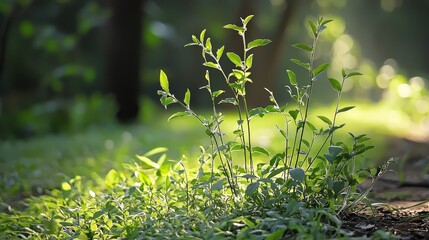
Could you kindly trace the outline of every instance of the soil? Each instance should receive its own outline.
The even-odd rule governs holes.
[[[392,170],[387,173],[378,181],[374,185],[369,197],[372,203],[372,209],[366,208],[366,210],[361,212],[348,212],[342,215],[342,219],[344,223],[343,227],[353,232],[353,237],[367,237],[371,236],[378,230],[388,231],[393,234],[399,239],[429,239],[429,141],[415,141],[403,139],[391,139],[391,148],[396,156],[406,156],[399,159],[397,163],[390,167]],[[369,185],[369,182],[364,182],[361,187],[364,189]]]

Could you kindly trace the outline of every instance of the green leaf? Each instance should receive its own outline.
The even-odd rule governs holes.
[[[308,63],[304,63],[297,59],[290,59],[292,62],[306,69],[307,70],[309,70],[310,66],[310,64]]]
[[[259,182],[252,182],[254,183],[250,183],[247,187],[245,191],[245,195],[250,197],[251,196],[258,190],[259,186]]]
[[[337,113],[345,112],[354,108],[356,107],[354,106],[347,106],[349,107],[345,107],[338,110]]]
[[[269,105],[265,107],[265,112],[272,113],[277,113],[281,111],[282,110],[277,107],[278,106],[273,105]]]
[[[137,158],[144,163],[144,164],[150,168],[157,169],[159,169],[159,165],[155,162],[151,160],[147,157],[143,155],[136,155]]]
[[[162,96],[160,99],[161,104],[167,109],[167,106],[171,104],[176,102],[176,100],[174,98],[170,97]]]
[[[234,145],[230,150],[233,152],[234,151],[239,151],[244,149],[244,146],[239,144]],[[235,131],[234,132],[238,134],[240,134]],[[242,130],[237,130],[240,131]]]
[[[117,171],[113,169],[111,169],[107,174],[105,178],[105,181],[106,187],[110,188],[117,184],[119,179],[119,175]]]
[[[255,226],[255,223],[254,223],[250,220],[247,218],[243,216],[240,216],[235,218],[231,221],[236,222],[242,222],[246,225],[252,228]]]
[[[333,188],[335,196],[336,197],[338,196],[340,192],[344,189],[345,183],[346,182],[340,181],[335,181],[333,184]]]
[[[196,36],[194,35],[192,35],[192,39],[194,44],[198,44],[199,42]],[[202,40],[201,42],[203,42]]]
[[[93,214],[93,219],[95,219],[101,216],[105,213],[103,210],[100,210],[96,212]]]
[[[337,146],[333,145],[331,146],[330,147],[329,145],[328,150],[331,156],[335,156],[335,157],[342,151],[342,147],[341,146]]]
[[[241,65],[241,58],[236,54],[232,52],[228,52],[227,55],[227,56],[231,62],[235,64],[236,67],[240,67]]]
[[[207,62],[203,63],[204,66],[209,67],[216,69],[219,69],[219,65],[213,62]]]
[[[65,191],[70,191],[72,187],[71,186],[68,182],[63,182],[61,185],[62,190]]]
[[[283,238],[284,232],[287,230],[285,229],[279,229],[271,233],[263,239],[268,240],[274,240],[283,239],[282,236]]]
[[[317,116],[317,117],[327,124],[330,125],[332,125],[332,123],[330,119],[324,116]]]
[[[290,70],[287,70],[288,77],[290,81],[291,85],[296,86],[297,82],[296,81],[296,76],[294,72]]]
[[[208,38],[207,37],[205,47],[207,51],[210,51],[208,52],[212,51],[212,47],[211,40],[212,39]]]
[[[315,37],[317,34],[317,28],[314,23],[310,18],[308,21],[308,22]]]
[[[324,156],[331,164],[333,163],[335,159],[342,150],[342,147],[338,146],[329,146],[328,149],[329,154],[324,154]]]
[[[342,90],[342,87],[340,83],[335,79],[334,78],[330,78],[328,79],[331,85],[334,89],[335,90],[339,92],[343,91]]]
[[[261,147],[252,147],[251,149],[252,153],[258,153],[263,154],[267,156],[269,156],[269,153],[265,148]]]
[[[247,69],[250,69],[252,67],[253,63],[253,54],[251,54],[247,57],[246,61],[246,65]]]
[[[166,152],[168,149],[164,147],[159,147],[155,148],[149,151],[144,154],[143,155],[143,156],[148,157],[152,156],[157,154]]]
[[[362,73],[358,72],[352,72],[347,74],[346,73],[346,78],[353,77],[351,76],[355,76],[364,75]]]
[[[356,151],[354,155],[359,155],[375,147],[373,146],[365,146],[363,147],[357,151]]]
[[[337,125],[332,128],[331,130],[332,132],[345,126],[345,124],[340,124],[342,125]]]
[[[268,39],[257,39],[255,40],[254,40],[248,43],[247,48],[247,50],[249,50],[256,47],[264,46],[270,43],[272,41]]]
[[[270,179],[275,176],[285,171],[286,169],[285,167],[281,167],[279,168],[278,168],[270,172],[270,174],[265,178]]]
[[[164,71],[162,70],[160,70],[160,84],[162,89],[168,94],[169,92],[169,85],[168,78]]]
[[[263,117],[266,113],[265,109],[260,107],[252,109],[249,112],[249,118],[250,120],[253,116],[258,115],[261,117]]]
[[[218,191],[222,189],[224,184],[223,180],[219,180],[219,181],[212,185],[211,190],[218,190]]]
[[[346,71],[343,67],[342,72],[342,77],[345,78],[346,78],[347,74],[346,75]]]
[[[324,26],[325,25],[328,23],[334,21],[329,19],[327,20],[322,21],[320,25]]]
[[[212,97],[215,98],[219,96],[220,95],[226,91],[221,90],[217,90],[219,91],[216,91],[212,93]]]
[[[188,88],[185,94],[184,101],[184,103],[187,104],[185,105],[189,107],[190,103],[190,100],[191,94],[189,89]]]
[[[366,141],[371,139],[365,135],[367,134],[362,134],[355,137],[354,138],[353,134],[349,133],[356,141],[361,142],[359,143]]]
[[[205,77],[205,78],[209,83],[210,81],[210,77],[209,70],[206,70]]]
[[[254,16],[255,15],[251,15],[247,16],[244,20],[242,18],[242,21],[243,25],[247,25],[247,24]]]
[[[56,220],[56,218],[52,218],[48,221],[47,220],[43,221],[44,226],[48,229],[49,229],[49,234],[55,235],[53,234],[58,234],[58,224]]]
[[[138,176],[137,176],[139,181],[147,185],[149,185],[153,184],[152,180],[146,173],[142,172],[138,172]]]
[[[171,184],[171,178],[169,176],[165,176],[165,188],[168,189],[170,188]]]
[[[219,102],[220,104],[223,103],[227,103],[235,105],[238,105],[237,100],[236,102],[235,98],[226,98],[224,99]]]
[[[307,120],[306,123],[307,126],[314,132],[316,132],[316,128],[311,122]]]
[[[285,132],[282,128],[281,130],[277,125],[277,128],[278,130],[285,139],[289,139],[288,138],[286,131]]]
[[[251,179],[257,179],[258,177],[254,175],[250,174],[245,174],[239,177],[242,177],[240,178]]]
[[[313,75],[316,76],[328,68],[329,64],[327,63],[325,63],[320,65],[315,69],[313,71]]]
[[[291,169],[289,173],[292,179],[293,179],[299,182],[303,182],[305,178],[305,173],[303,169],[301,168],[293,168],[295,169]]]
[[[233,130],[233,134],[239,136],[237,137],[243,136],[243,131],[239,129],[238,129],[234,131]]]
[[[306,51],[311,52],[313,51],[312,47],[309,46],[305,44],[298,43],[291,45],[296,48],[301,49]]]
[[[201,33],[200,34],[200,42],[203,43],[204,42],[205,32],[206,34],[206,29],[203,29]],[[195,38],[196,40],[196,37]]]
[[[188,43],[184,45],[184,47],[195,46],[199,45],[198,44],[198,43],[191,42],[193,43]]]
[[[172,119],[185,116],[189,116],[189,113],[187,112],[177,112],[173,114],[168,118],[167,122],[168,121],[171,121]]]
[[[246,30],[242,27],[240,27],[234,24],[228,24],[224,26],[224,28],[229,29],[235,30],[236,31],[240,34],[241,34]]]
[[[308,148],[310,147],[310,144],[307,140],[303,139],[301,140],[304,145]]]
[[[224,46],[223,46],[217,50],[216,53],[216,60],[217,58],[218,62],[223,54],[224,50]]]
[[[97,231],[98,227],[96,221],[91,221],[90,226],[90,231],[93,232]]]
[[[291,110],[288,112],[291,117],[295,120],[296,120],[299,112],[299,110],[297,109],[293,110]]]

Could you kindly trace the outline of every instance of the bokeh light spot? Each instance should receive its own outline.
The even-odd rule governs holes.
[[[406,84],[407,83],[403,83],[399,85],[397,89],[398,95],[402,98],[406,98],[411,96],[411,91],[412,93],[410,85]]]

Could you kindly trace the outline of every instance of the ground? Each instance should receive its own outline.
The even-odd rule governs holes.
[[[429,182],[427,168],[429,165],[429,141],[415,141],[403,139],[397,139],[393,138],[390,144],[393,154],[398,154],[395,156],[406,156],[399,159],[397,163],[392,166],[392,170],[387,173],[375,184],[369,196],[375,204],[374,210],[367,209],[363,212],[350,212],[343,215],[344,227],[355,232],[355,236],[369,236],[378,230],[387,230],[402,239],[429,239]],[[364,188],[368,185],[368,181],[361,186]]]

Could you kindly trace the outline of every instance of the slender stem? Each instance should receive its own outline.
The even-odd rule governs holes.
[[[304,119],[303,119],[301,131],[300,135],[300,139],[298,142],[298,146],[296,158],[295,164],[295,168],[296,168],[299,160],[299,156],[301,151],[302,141],[304,137],[305,128],[305,124],[306,124],[309,112],[309,106],[311,101],[311,97],[312,89],[314,81],[312,80],[310,84],[309,93],[307,100],[305,111]],[[311,74],[312,76],[312,73]]]
[[[246,120],[248,141],[249,161],[250,170],[251,174],[254,174],[253,163],[252,145],[251,140],[251,131],[249,115],[248,106],[247,101],[245,95],[242,95],[244,107]],[[246,74],[248,69],[245,63],[246,63],[247,54],[246,41],[245,33],[243,31],[243,34],[241,34],[243,43],[243,62],[241,67],[244,73],[244,77],[246,77]]]
[[[331,131],[333,131],[333,130],[335,126],[336,119],[338,112],[339,105],[340,103],[342,92],[342,91],[339,91],[337,94],[337,99],[335,111],[332,123]],[[341,85],[341,90],[342,90],[344,83],[346,78],[344,77],[343,77]],[[333,144],[333,132],[331,135],[330,143]]]
[[[287,114],[285,114],[282,110],[282,115],[284,116],[285,120],[285,125],[286,133],[284,137],[285,137],[285,155],[283,161],[285,170],[283,173],[283,177],[286,182],[288,178],[288,174],[286,174],[287,162],[288,157],[289,139],[289,124]],[[278,109],[281,109],[279,105],[275,99],[273,95],[272,96],[272,100]],[[270,93],[272,94],[271,91]]]
[[[231,164],[227,164],[228,168],[228,170],[230,174],[228,174],[227,169],[225,166],[224,159],[223,161],[223,156],[219,150],[220,150],[220,146],[218,141],[216,137],[216,132],[212,132],[214,131],[208,126],[207,125],[201,117],[196,114],[192,109],[184,103],[178,100],[175,96],[170,93],[166,93],[167,95],[168,96],[172,98],[183,107],[187,110],[188,114],[189,113],[201,122],[204,127],[212,134],[211,139],[214,141],[216,148],[218,151],[219,158],[223,167],[226,176],[231,189],[234,193],[235,194],[237,194],[235,187],[235,185],[233,181],[231,183],[231,178],[233,177],[233,173]],[[225,162],[229,163],[227,158]]]
[[[296,127],[294,140],[292,148],[292,152],[290,160],[289,166],[292,166],[292,162],[294,157],[296,148],[296,144],[298,140],[298,136],[299,128],[297,128]]]
[[[300,166],[301,167],[303,166],[305,162],[309,157],[312,149],[314,145],[314,143],[317,137],[317,134],[316,137],[314,133],[313,136],[313,137],[311,142],[308,148],[308,150]]]
[[[187,215],[189,215],[190,200],[189,191],[189,184],[188,180],[187,173],[186,169],[182,161],[179,162],[182,167],[184,171],[185,179],[186,196],[186,205],[187,205],[186,207]]]
[[[228,171],[227,170],[225,167],[225,164],[223,163],[222,156],[222,152],[218,151],[219,158],[221,162],[222,166],[224,170],[224,172],[227,178],[228,183],[232,192],[236,195],[239,195],[239,192],[237,192],[236,185],[233,179],[233,172],[231,167],[230,164],[227,164],[228,168]],[[216,146],[216,149],[219,149],[219,145],[216,138],[213,138],[214,141]],[[228,174],[228,172],[229,170],[230,174]],[[228,161],[228,159],[225,160]]]
[[[246,98],[244,97],[243,96],[243,101],[245,109],[245,113],[247,128],[248,144],[249,158],[249,162],[251,174],[254,174],[253,158],[252,149],[251,134],[249,114]]]
[[[284,165],[285,169],[284,174],[284,178],[287,182],[288,174],[286,174],[287,163],[289,148],[289,124],[287,116],[284,112],[283,115],[285,119],[286,130],[285,143],[285,150]]]
[[[240,101],[238,96],[238,92],[229,84],[229,79],[222,68],[219,61],[216,57],[212,52],[205,52],[208,54],[214,59],[218,67],[219,72],[220,71],[224,78],[226,82],[230,88],[233,94],[235,100],[237,104],[237,111],[240,123],[241,122],[243,122],[242,113],[240,105]],[[245,166],[245,170],[247,171],[247,162],[246,145],[246,141],[244,135],[239,139],[241,140],[244,147],[243,149]],[[240,125],[240,129],[242,133],[244,133],[244,129],[241,123]],[[200,45],[203,47],[204,49],[204,45]]]
[[[308,71],[309,69],[310,85],[308,91],[307,101],[305,110],[302,128],[301,130],[300,139],[298,143],[297,158],[296,156],[295,169],[297,166],[298,162],[302,144],[302,140],[304,137],[305,127],[309,113],[309,106],[311,102],[311,98],[312,90],[314,83],[314,76],[313,72],[314,64],[314,60],[316,45],[319,35],[317,32],[313,41],[312,48],[312,50],[310,56],[310,65]]]
[[[339,91],[337,97],[336,107],[332,123],[328,136],[325,139],[315,156],[312,160],[307,168],[307,170],[309,169],[324,147],[328,140],[329,139],[330,139],[330,143],[333,144],[333,137],[334,129],[336,121],[337,113],[338,115],[338,110],[341,98],[342,92],[343,91]],[[341,88],[343,88],[344,84],[346,78],[344,76],[341,84]]]

